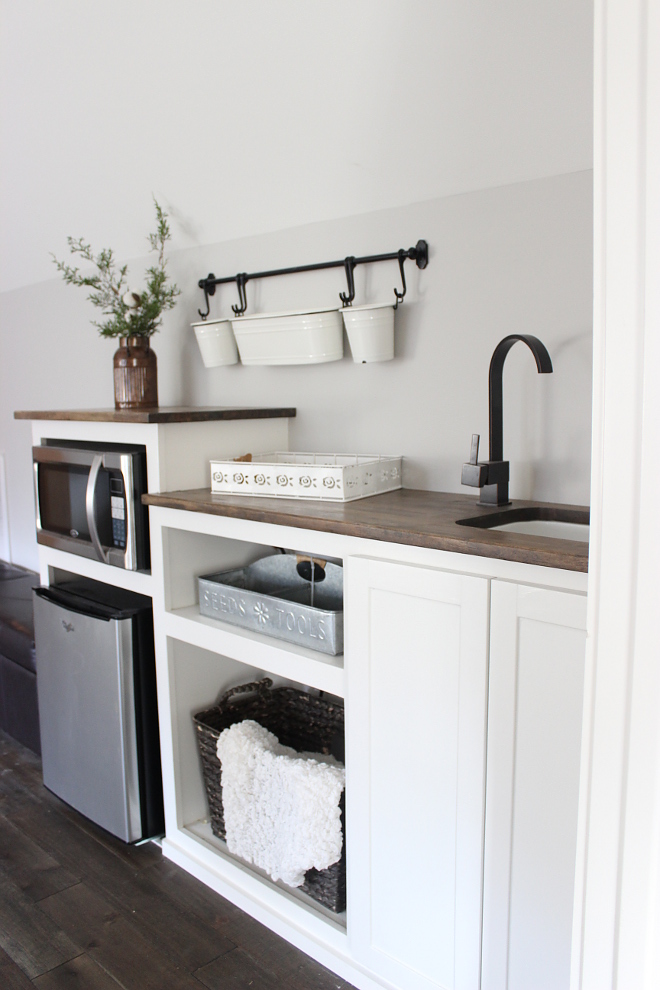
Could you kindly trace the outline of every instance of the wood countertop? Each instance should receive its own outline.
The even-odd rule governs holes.
[[[212,494],[209,489],[143,495],[144,504],[230,517],[389,542],[584,572],[588,571],[588,543],[577,541],[491,530],[456,524],[459,519],[482,517],[503,512],[502,507],[481,507],[473,495],[456,494],[403,489],[346,503],[306,500]],[[546,508],[551,518],[553,510],[570,510],[578,516],[589,510],[582,506],[559,506],[549,503],[514,500],[506,509]]]
[[[54,410],[47,411],[31,410],[14,411],[14,418],[18,420],[34,420],[133,423],[154,423],[158,424],[226,420],[239,420],[273,418],[295,418],[296,408],[222,407],[158,407],[153,409],[135,410],[98,409]]]

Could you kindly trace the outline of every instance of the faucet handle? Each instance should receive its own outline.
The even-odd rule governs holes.
[[[462,485],[481,488],[488,483],[488,465],[478,463],[478,454],[480,435],[474,433],[472,437],[469,462],[463,464],[462,468],[461,481]]]

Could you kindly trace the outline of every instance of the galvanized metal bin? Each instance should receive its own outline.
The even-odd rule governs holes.
[[[331,655],[343,653],[343,567],[330,562],[310,567],[309,558],[301,565],[300,559],[291,554],[276,554],[261,559],[246,567],[198,577],[200,614]],[[311,579],[301,576],[301,571]]]

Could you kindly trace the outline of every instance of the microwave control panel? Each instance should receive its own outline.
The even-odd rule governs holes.
[[[126,504],[123,479],[120,474],[115,475],[111,473],[110,480],[110,496],[112,527],[113,545],[118,548],[124,549],[126,546]]]

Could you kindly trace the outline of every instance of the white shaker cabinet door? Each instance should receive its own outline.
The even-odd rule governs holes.
[[[586,631],[586,596],[495,581],[491,585],[491,618],[484,881],[483,990],[565,990],[569,989]]]
[[[409,565],[351,557],[345,561],[347,791],[346,795],[348,930],[352,953],[367,969],[400,990],[443,988],[478,990],[480,965],[488,645],[488,580]]]

